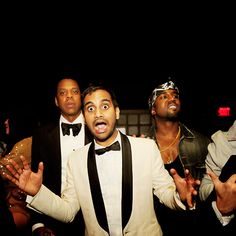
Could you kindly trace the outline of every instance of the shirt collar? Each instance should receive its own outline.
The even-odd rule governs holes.
[[[70,122],[61,115],[60,118],[60,123],[64,122],[65,123],[75,124],[78,123],[82,123],[83,126],[84,122],[84,117],[82,113],[82,111],[79,116],[72,122]]]
[[[113,144],[113,143],[117,141],[121,144],[121,138],[119,130],[117,136],[115,139],[112,143],[107,146],[109,146]],[[104,148],[104,146],[102,146],[96,143],[96,140],[95,142],[95,151],[97,149]]]

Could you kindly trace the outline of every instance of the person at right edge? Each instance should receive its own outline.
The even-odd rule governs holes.
[[[159,149],[166,169],[170,172],[171,167],[172,168],[176,169],[178,174],[183,178],[185,174],[185,169],[188,169],[194,179],[201,180],[205,171],[205,160],[207,153],[207,147],[211,140],[206,136],[194,130],[187,128],[180,120],[181,104],[180,97],[180,93],[178,88],[173,80],[169,79],[163,83],[159,84],[152,92],[148,100],[149,110],[153,120],[153,124],[147,137],[154,139]],[[198,235],[201,225],[198,225],[199,221],[200,213],[198,206],[200,204],[199,195],[195,196],[195,203],[194,207],[185,211],[175,211],[167,207],[159,201],[159,200],[154,194],[154,202],[156,215],[163,231],[163,236],[182,235],[189,235],[189,231],[193,235]]]
[[[40,161],[44,162],[46,166],[44,172],[43,183],[56,194],[60,196],[66,184],[66,169],[68,157],[70,153],[83,146],[93,139],[85,124],[81,108],[81,93],[79,85],[76,79],[70,76],[62,76],[56,81],[55,92],[53,93],[55,97],[55,104],[59,112],[58,118],[53,122],[49,122],[35,130],[32,141],[32,156],[31,165],[32,169],[36,170]],[[32,211],[32,224],[33,236],[43,236],[46,232],[48,236],[57,235],[55,236],[75,235],[77,236],[84,235],[84,229],[85,229],[83,217],[80,210],[72,223],[63,223],[52,218],[34,211]]]
[[[206,159],[206,165],[207,171],[202,180],[199,190],[200,199],[205,202],[202,205],[203,215],[202,219],[204,224],[211,229],[212,235],[217,236],[219,235],[230,236],[236,235],[236,120],[234,120],[233,124],[227,131],[219,130],[214,133],[211,137],[212,141],[208,148],[208,153]]]

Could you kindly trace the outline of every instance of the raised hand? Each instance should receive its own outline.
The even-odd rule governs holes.
[[[216,196],[217,194],[216,204],[219,211],[220,211],[222,215],[228,215],[232,214],[232,212],[236,210],[236,174],[231,175],[229,179],[225,182],[221,182],[217,176],[212,172],[207,172],[207,173],[211,178],[215,188]]]
[[[193,178],[190,173],[189,170],[185,170],[185,178],[180,177],[175,169],[171,169],[170,172],[173,178],[178,192],[182,201],[187,203],[187,204],[189,208],[193,208],[194,206],[194,201],[193,199],[198,193],[196,189],[200,184],[200,181]]]
[[[1,174],[8,179],[16,185],[23,191],[27,194],[33,196],[38,192],[42,184],[43,170],[43,163],[41,162],[40,161],[37,173],[32,172],[30,167],[24,156],[20,156],[21,162],[22,160],[22,165],[21,165],[14,160],[12,158],[9,162],[11,163],[6,165],[6,169],[7,169],[9,173],[5,172]]]

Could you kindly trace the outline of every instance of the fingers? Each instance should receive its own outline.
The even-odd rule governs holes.
[[[2,173],[4,177],[11,181],[13,183],[17,185],[18,187],[19,183],[18,179],[14,178],[13,176],[8,174],[9,173],[4,172]]]
[[[187,178],[190,174],[190,171],[187,169],[185,169],[185,174]]]
[[[188,183],[192,185],[193,186],[197,186],[201,184],[201,181],[198,179],[194,179],[191,174],[189,170],[187,168],[185,171],[185,178],[187,182]]]
[[[193,207],[192,198],[187,198],[187,204],[189,208],[192,208]]]
[[[176,170],[172,168],[171,170],[170,168],[170,172],[173,177],[179,174],[177,172]]]
[[[20,167],[20,165],[14,160],[12,159],[9,161],[11,165],[7,165],[6,167],[10,172],[12,175],[18,178],[19,176],[23,171],[22,167]]]
[[[40,162],[38,166],[38,172],[36,172],[42,176],[44,167],[43,162]]]
[[[186,180],[194,182],[195,181],[190,172],[188,169],[185,169],[185,178]]]
[[[186,201],[189,208],[190,208],[194,207],[195,197],[196,196],[198,195],[198,191],[193,188],[191,188],[191,194],[188,194],[186,198]]]
[[[235,184],[236,182],[236,174],[234,174],[231,176],[230,177],[227,181],[228,183]]]
[[[219,179],[218,177],[214,172],[208,171],[207,173],[210,177],[212,179],[213,183],[215,183],[220,180]],[[235,184],[236,182],[236,174],[232,174],[234,175],[231,175],[229,179],[227,181],[228,183]]]
[[[185,169],[185,178],[188,179],[193,179],[189,170],[187,169]],[[177,172],[173,167],[170,171],[170,172],[172,176],[176,176],[180,177]]]
[[[6,165],[6,168],[10,174],[11,175],[7,174],[7,175],[6,177],[11,181],[15,183],[17,182],[18,184],[18,180],[20,177],[20,175],[22,172],[21,168],[20,171],[17,171],[16,167],[14,167],[11,165]],[[10,179],[9,176],[11,177]]]
[[[207,172],[208,176],[209,175],[213,182],[215,182],[218,178],[218,177],[214,172],[208,171]]]
[[[20,157],[20,158],[23,164],[23,168],[26,170],[30,169],[30,168],[29,164],[26,159],[22,154]]]

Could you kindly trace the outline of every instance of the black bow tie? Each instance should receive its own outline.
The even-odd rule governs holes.
[[[120,145],[118,141],[117,141],[111,145],[107,147],[95,150],[95,152],[97,155],[101,155],[108,151],[112,150],[117,151],[115,150],[120,150]]]
[[[70,135],[70,130],[72,127],[73,135],[73,136],[77,136],[79,133],[81,129],[82,124],[81,123],[75,124],[71,124],[63,123],[62,121],[61,125],[63,134],[63,136],[68,135]]]

